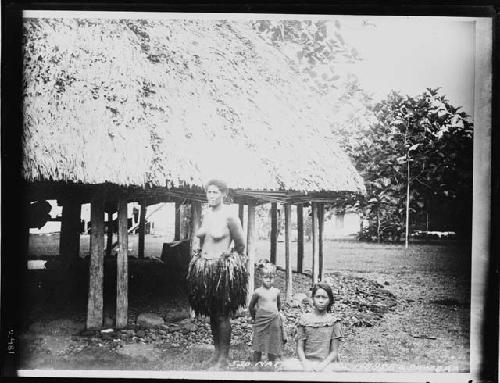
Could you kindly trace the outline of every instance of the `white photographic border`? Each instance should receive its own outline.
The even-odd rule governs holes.
[[[487,353],[481,341],[485,334],[485,323],[487,314],[484,309],[486,301],[490,249],[491,227],[491,169],[492,89],[493,25],[491,17],[480,17],[406,16],[414,20],[421,18],[439,23],[450,21],[469,21],[475,23],[474,103],[474,151],[472,255],[471,282],[470,353],[470,373],[303,373],[281,372],[277,373],[259,372],[247,372],[167,371],[79,370],[18,370],[18,377],[69,377],[130,378],[157,379],[230,380],[289,380],[312,381],[337,381],[436,382],[460,382],[477,381],[481,379],[480,372]],[[296,18],[324,19],[331,16],[352,17],[362,17],[358,16],[331,15],[226,13],[172,13],[150,12],[78,11],[53,11],[25,10],[22,17],[70,17],[100,18],[195,19],[228,19],[277,18],[281,19]],[[383,21],[389,18],[404,16],[370,16],[370,18]]]

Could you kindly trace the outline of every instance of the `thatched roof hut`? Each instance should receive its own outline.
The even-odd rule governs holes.
[[[63,206],[60,251],[70,265],[79,252],[80,203],[91,200],[90,254],[87,328],[102,327],[103,304],[102,283],[103,278],[104,212],[117,210],[118,230],[116,327],[127,325],[128,286],[127,203],[136,200],[145,206],[159,201],[191,202],[188,257],[198,245],[196,234],[201,216],[202,187],[210,177],[224,178],[232,189],[233,201],[239,203],[239,216],[243,218],[244,204],[248,205],[246,252],[249,266],[255,265],[255,204],[271,201],[271,259],[276,258],[277,226],[276,202],[285,202],[286,297],[291,300],[290,227],[291,203],[297,203],[297,217],[302,222],[302,202],[312,202],[313,238],[313,282],[321,279],[323,263],[322,246],[323,204],[342,192],[364,192],[363,182],[346,155],[339,149],[331,132],[335,117],[331,102],[317,93],[279,50],[259,38],[247,22],[211,20],[154,20],[67,18],[25,18],[24,23],[24,90],[23,175],[29,187],[29,199],[61,198]],[[297,271],[303,270],[303,225],[298,223]],[[144,252],[145,209],[141,209],[138,249],[139,259]],[[249,267],[248,291],[253,292],[254,267]],[[180,221],[180,207],[175,216],[176,238]],[[108,253],[112,246],[112,233],[108,231]]]
[[[223,177],[233,189],[308,192],[364,192],[363,182],[346,155],[340,150],[330,132],[330,123],[334,118],[327,100],[320,97],[306,83],[283,54],[258,37],[245,21],[182,20],[54,19],[26,18],[24,22],[24,99],[23,174],[27,182],[48,181],[69,181],[86,184],[110,183],[123,186],[200,187],[212,176]]]

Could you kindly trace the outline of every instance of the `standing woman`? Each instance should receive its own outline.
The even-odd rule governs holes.
[[[195,251],[190,263],[187,276],[189,293],[189,303],[196,313],[209,316],[215,351],[214,355],[210,361],[211,369],[219,369],[228,365],[231,331],[230,316],[246,303],[248,274],[246,267],[247,258],[244,253],[245,247],[242,225],[238,217],[230,213],[229,209],[224,204],[224,199],[228,191],[227,185],[221,180],[210,180],[206,186],[206,194],[208,202],[208,209],[203,217],[201,226],[197,234],[200,239],[201,248]],[[235,246],[230,248],[233,241]]]

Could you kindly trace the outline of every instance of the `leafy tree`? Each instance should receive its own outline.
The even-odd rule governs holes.
[[[309,71],[319,64],[323,64],[328,65],[331,71],[335,72],[335,64],[343,61],[352,63],[359,58],[358,53],[355,48],[346,43],[341,34],[341,25],[339,21],[330,22],[325,20],[259,20],[252,23],[253,28],[259,32],[264,38],[271,42],[282,50],[292,58],[293,54],[305,71]],[[334,72],[330,80],[338,80],[340,76],[335,77]],[[324,75],[321,80],[329,79]]]
[[[259,35],[266,41],[274,46],[290,60],[291,65],[300,72],[305,83],[317,91],[319,96],[327,98],[331,106],[332,118],[330,122],[331,133],[336,136],[341,146],[345,148],[354,147],[360,131],[368,129],[371,123],[376,122],[372,111],[369,107],[372,100],[360,86],[357,78],[350,70],[350,65],[362,59],[355,48],[343,37],[341,21],[313,20],[257,20],[251,24]],[[335,202],[325,205],[325,219],[330,219],[335,213],[345,211],[346,208],[358,208],[357,196],[348,193],[339,196]],[[312,219],[309,212],[304,221],[304,228],[306,235],[310,235]]]
[[[304,76],[305,81],[321,95],[328,98],[335,118],[331,123],[331,130],[339,139],[341,146],[350,154],[366,183],[368,194],[356,205],[352,198],[340,198],[336,203],[325,206],[332,212],[344,209],[348,206],[358,206],[370,223],[364,236],[398,240],[406,228],[453,230],[463,233],[470,232],[472,158],[472,124],[467,115],[452,105],[436,89],[429,89],[416,97],[403,96],[397,93],[390,94],[385,100],[371,107],[372,99],[360,88],[357,77],[349,72],[349,64],[361,59],[355,49],[343,38],[340,21],[310,20],[257,20],[252,25],[262,38],[277,47]],[[405,221],[408,215],[411,219],[408,226]]]
[[[348,139],[349,135],[344,135],[346,127],[348,131],[361,128],[369,123],[371,114],[367,107],[367,103],[371,100],[359,85],[358,79],[350,70],[350,65],[362,59],[355,48],[344,39],[340,20],[257,20],[252,23],[253,27],[263,39],[274,46],[290,60],[291,65],[301,73],[306,85],[317,91],[320,96],[327,98],[331,106],[332,114],[336,117],[331,121],[332,133],[343,139]]]
[[[468,232],[471,213],[472,161],[472,123],[466,114],[450,104],[445,96],[439,94],[439,89],[429,89],[414,98],[393,92],[384,100],[375,105],[373,111],[377,120],[368,129],[358,132],[358,136],[347,145],[346,149],[354,160],[356,167],[365,180],[368,195],[361,202],[362,212],[371,224],[364,233],[365,237],[377,237],[378,241],[388,239],[399,240],[405,228],[406,211],[408,208],[410,219],[409,228],[426,228],[435,230],[450,229],[463,234]],[[446,220],[440,222],[433,217],[447,216]]]

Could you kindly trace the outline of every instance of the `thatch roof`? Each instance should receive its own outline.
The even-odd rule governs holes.
[[[94,184],[108,182],[120,185],[201,186],[212,176],[224,178],[232,188],[260,190],[330,191],[364,191],[363,182],[348,158],[338,147],[330,132],[331,115],[327,100],[319,98],[305,83],[282,54],[257,36],[247,23],[240,21],[186,20],[24,19],[24,26],[24,178],[29,181],[51,180],[80,182]]]

